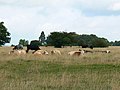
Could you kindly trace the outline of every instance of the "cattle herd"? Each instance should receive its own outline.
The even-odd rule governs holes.
[[[48,51],[44,50],[41,50],[39,46],[27,45],[27,50],[24,50],[22,45],[17,45],[13,47],[12,51],[9,52],[9,54],[21,55],[25,55],[25,54],[29,53],[29,50],[34,50],[32,53],[32,54],[37,55],[49,55]],[[96,50],[98,51],[92,50],[84,50],[78,49],[80,50],[72,51],[67,52],[68,55],[73,56],[77,56],[84,55],[86,53],[93,53],[97,52],[106,53],[110,53],[110,50]],[[56,49],[52,50],[50,52],[51,55],[62,55],[61,51]]]

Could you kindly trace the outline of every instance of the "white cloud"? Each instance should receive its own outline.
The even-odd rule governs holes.
[[[116,11],[120,11],[120,2],[116,2],[118,3],[114,3],[108,8],[111,10]]]
[[[105,9],[107,10],[112,4],[112,8],[114,6],[119,7],[119,4],[118,6],[114,4],[119,0],[112,1],[114,0],[109,0],[103,1],[105,0],[100,1],[96,0],[63,0],[65,1],[57,0],[52,0],[54,1],[46,0],[21,0],[0,0],[0,3],[2,3],[2,6],[0,6],[0,21],[4,21],[6,26],[11,33],[12,40],[11,43],[16,44],[18,43],[19,39],[24,38],[30,40],[34,39],[38,39],[39,36],[42,30],[43,31],[44,29],[46,36],[51,33],[49,32],[56,31],[69,31],[76,32],[80,34],[85,34],[83,33],[89,34],[93,33],[94,34],[108,38],[110,40],[119,40],[120,36],[119,38],[120,35],[116,35],[117,32],[119,34],[120,33],[119,29],[120,29],[119,23],[120,21],[120,17],[119,15],[115,16],[109,15],[107,16],[103,14],[101,17],[101,15],[91,16],[93,17],[87,16],[84,12],[85,9],[86,11],[86,12],[90,10],[97,10],[103,12],[101,11]],[[112,33],[115,32],[116,32],[116,33]]]

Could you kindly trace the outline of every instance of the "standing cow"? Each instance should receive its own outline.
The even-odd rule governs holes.
[[[29,50],[35,50],[33,53],[37,51],[37,50],[41,50],[38,45],[27,45],[27,49],[26,52],[27,54]]]
[[[82,48],[88,48],[93,49],[93,46],[91,45],[82,45]]]

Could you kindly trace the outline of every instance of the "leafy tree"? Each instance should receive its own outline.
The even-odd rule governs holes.
[[[120,46],[120,41],[114,41],[116,42],[111,41],[110,44],[112,46]]]
[[[106,39],[102,38],[96,38],[98,39],[94,39],[92,42],[93,46],[96,47],[108,47],[109,45],[109,43]]]
[[[109,41],[108,40],[104,38],[100,38],[95,35],[91,34],[91,35],[82,34],[84,35],[79,35],[73,32],[68,33],[66,32],[53,32],[47,37],[47,41],[48,45],[51,45],[56,47],[67,46],[67,45],[74,46],[85,46],[86,45],[90,47],[92,46],[97,47],[105,47],[109,46]]]
[[[44,44],[45,46],[45,36],[44,31],[42,31],[40,37],[39,36],[39,40],[43,46]]]
[[[0,22],[0,46],[5,44],[6,43],[10,43],[11,38],[10,37],[9,38],[10,34],[7,30],[7,29],[4,25],[3,26],[4,22]]]
[[[48,36],[48,37],[50,41],[46,40],[49,42],[47,43],[58,48],[62,48],[61,47],[63,44],[63,40],[62,40],[63,38],[63,34],[60,32],[52,32],[51,35]]]
[[[68,46],[66,45],[72,46],[74,43],[75,42],[74,37],[76,34],[75,32],[69,32],[71,33],[63,32],[53,32],[47,37],[47,41],[48,45],[51,45],[57,47],[57,48],[61,48],[63,46]]]
[[[66,46],[70,46],[71,41],[70,38],[66,37],[64,37],[63,40],[63,45]]]
[[[19,42],[20,45],[27,46],[29,43],[29,41],[24,39],[20,39]]]
[[[90,46],[99,47],[105,47],[109,46],[109,41],[108,40],[104,38],[100,38],[95,35],[91,34],[91,35],[82,34],[84,35],[80,35],[75,38],[78,42],[77,43],[78,46],[82,46],[87,45],[90,47]]]

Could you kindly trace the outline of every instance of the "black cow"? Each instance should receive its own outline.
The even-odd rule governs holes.
[[[82,48],[87,48],[89,46],[87,45],[82,45]]]
[[[22,45],[18,44],[20,45],[15,45],[13,49],[14,50],[22,50],[23,49],[23,45]]]
[[[27,49],[26,52],[27,54],[29,50],[35,50],[33,53],[37,51],[37,50],[41,50],[38,45],[27,45]]]
[[[82,48],[88,48],[93,49],[93,46],[91,45],[82,45]]]

